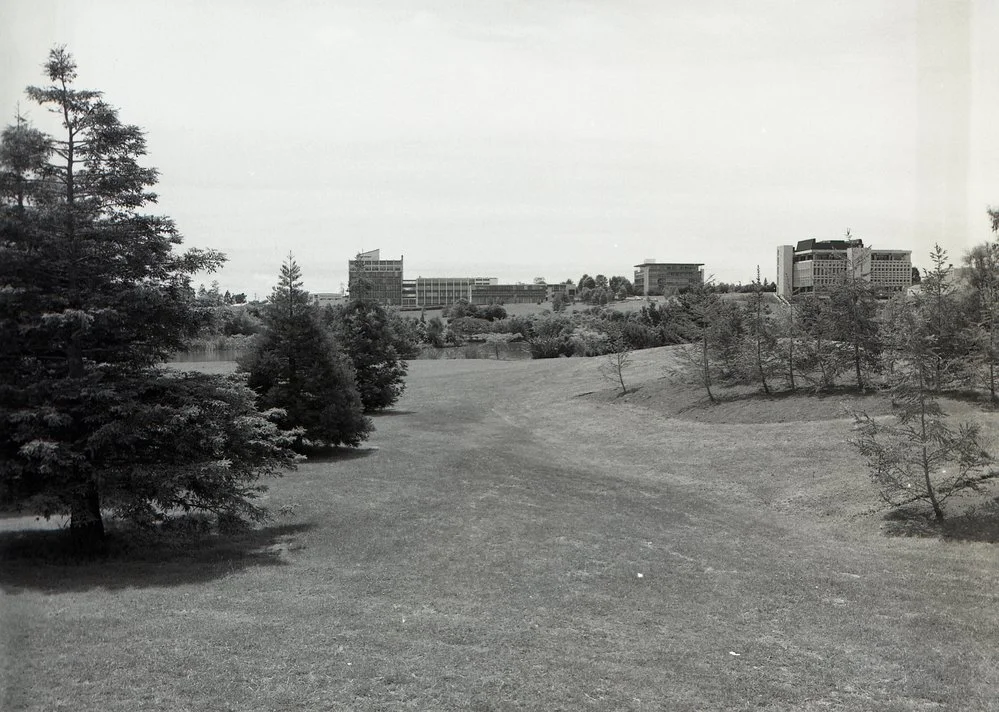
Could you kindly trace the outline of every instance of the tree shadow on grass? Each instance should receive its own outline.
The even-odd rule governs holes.
[[[380,417],[403,416],[415,414],[415,411],[408,410],[394,409],[388,409],[378,410],[368,413],[369,416],[374,417]]]
[[[323,448],[311,450],[306,454],[308,463],[327,462],[337,462],[365,458],[378,452],[379,447],[358,447],[354,448],[336,447]]]
[[[283,566],[290,563],[289,553],[302,548],[297,536],[314,528],[311,522],[268,526],[221,534],[206,527],[193,526],[183,532],[152,532],[130,528],[109,530],[106,545],[100,554],[82,557],[74,547],[66,530],[25,530],[0,533],[0,589],[7,593],[17,593],[28,590],[56,593],[79,592],[102,588],[112,590],[131,588],[168,587],[202,583],[225,577],[241,570],[259,566]]]
[[[884,530],[887,536],[902,537],[936,538],[953,541],[977,542],[999,544],[999,500],[987,504],[969,507],[963,512],[950,516],[942,522],[937,521],[927,510],[912,508],[905,508],[890,512],[884,516]]]

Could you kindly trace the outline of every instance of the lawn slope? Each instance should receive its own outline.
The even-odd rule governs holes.
[[[3,709],[149,710],[719,710],[860,710],[999,709],[993,694],[999,687],[999,560],[994,543],[886,536],[882,517],[865,513],[876,503],[860,462],[844,443],[851,425],[840,407],[799,401],[744,399],[712,411],[692,391],[667,385],[660,379],[669,348],[635,353],[634,394],[617,399],[597,372],[597,360],[411,362],[407,392],[394,411],[376,417],[376,433],[360,452],[311,462],[273,484],[268,503],[282,514],[271,526],[228,542],[83,566],[32,562],[10,555],[2,563]]]

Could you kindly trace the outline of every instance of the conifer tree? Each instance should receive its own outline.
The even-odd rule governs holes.
[[[972,304],[974,316],[969,333],[974,355],[974,361],[985,371],[987,385],[992,403],[999,401],[997,393],[997,364],[999,364],[999,242],[987,242],[972,248],[965,257],[968,279],[972,292]]]
[[[140,128],[122,123],[100,92],[75,88],[76,64],[64,47],[51,50],[45,69],[51,85],[26,89],[30,98],[57,115],[61,133],[47,137],[20,121],[3,132],[0,161],[4,178],[0,195],[0,498],[45,515],[70,514],[70,531],[82,547],[96,546],[104,537],[104,510],[145,521],[162,516],[172,506],[251,512],[252,481],[293,463],[293,456],[267,419],[248,404],[241,386],[216,376],[190,380],[155,368],[199,330],[203,316],[193,302],[190,280],[194,272],[215,270],[225,258],[215,251],[173,251],[182,241],[170,219],[140,212],[155,199],[156,171],[139,165],[146,143]],[[252,444],[243,437],[252,430],[260,437]],[[209,442],[203,432],[217,432]]]
[[[383,306],[362,296],[353,298],[346,305],[327,307],[324,318],[353,364],[358,391],[365,411],[372,412],[386,408],[394,404],[404,391],[408,365],[398,351],[399,337],[395,332],[390,315]]]
[[[876,297],[869,280],[859,273],[859,265],[847,265],[846,274],[830,292],[829,312],[832,322],[834,338],[846,346],[847,352],[843,354],[844,360],[848,361],[854,372],[858,389],[864,391],[869,384],[869,373],[879,366],[881,347],[879,326],[877,320],[877,306]]]
[[[743,321],[747,324],[748,362],[752,364],[748,370],[747,376],[751,380],[758,380],[765,394],[770,396],[769,380],[772,376],[776,359],[777,341],[769,321],[764,301],[764,286],[761,280],[759,266],[757,266],[757,274],[752,286],[752,298],[747,305]]]
[[[894,373],[891,389],[895,413],[894,422],[885,422],[861,412],[854,414],[856,435],[850,442],[867,460],[872,480],[877,484],[883,501],[895,508],[921,502],[929,505],[936,519],[941,522],[945,517],[945,503],[952,497],[971,491],[980,491],[999,475],[992,467],[993,457],[981,446],[979,425],[969,422],[952,426],[940,404],[934,387],[939,365],[939,355],[936,345],[935,327],[918,306],[910,304],[900,314],[894,326],[904,343],[904,359]]]
[[[318,309],[312,302],[308,292],[302,289],[301,270],[290,254],[280,270],[279,279],[262,314],[264,329],[254,350],[240,361],[240,368],[248,373],[248,385],[258,393],[260,407],[266,409],[276,408],[285,411],[284,426],[302,430],[301,446],[319,445],[355,446],[365,439],[372,429],[371,421],[362,414],[363,406],[356,386],[353,368],[349,359],[320,321]]]
[[[967,333],[964,329],[964,316],[958,302],[952,275],[953,269],[948,260],[947,252],[935,244],[930,256],[933,267],[924,271],[920,284],[920,290],[916,302],[920,311],[929,343],[927,347],[934,360],[934,367],[929,374],[929,386],[938,392],[950,384],[965,382],[968,377],[968,359],[969,349],[966,340]]]

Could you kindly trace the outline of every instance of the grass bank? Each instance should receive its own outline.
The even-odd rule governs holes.
[[[859,460],[844,443],[851,425],[832,402],[812,409],[799,398],[734,401],[715,410],[658,379],[669,348],[635,353],[633,396],[616,399],[597,371],[597,360],[496,361],[490,360],[412,361],[408,390],[395,410],[376,417],[376,433],[362,450],[314,460],[272,484],[268,504],[282,515],[268,527],[224,541],[207,535],[183,547],[124,553],[89,565],[36,561],[19,554],[31,532],[8,531],[0,536],[6,558],[0,564],[3,709],[162,710],[432,710],[990,710],[999,686],[999,555],[988,533],[960,539],[927,528],[892,537],[891,522],[868,513],[876,499]],[[995,415],[981,415],[994,434]]]

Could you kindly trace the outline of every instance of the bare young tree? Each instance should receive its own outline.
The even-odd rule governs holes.
[[[603,377],[620,388],[620,395],[625,395],[628,391],[624,378],[624,372],[632,366],[631,351],[624,342],[619,339],[614,339],[613,346],[614,350],[604,356],[600,365],[599,370]]]

